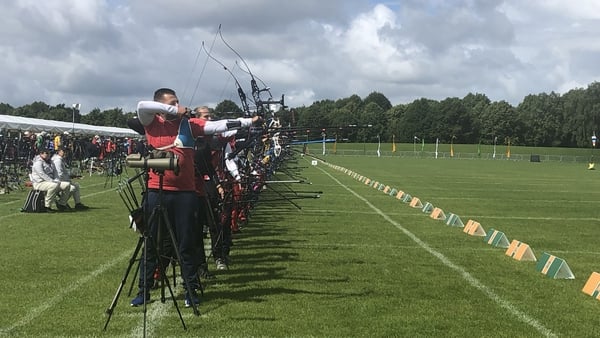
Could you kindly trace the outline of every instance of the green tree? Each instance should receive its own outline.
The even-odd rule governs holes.
[[[392,105],[385,95],[381,93],[377,92],[371,92],[363,101],[365,106],[366,105],[372,102],[373,102],[380,106],[384,112],[392,108]]]
[[[409,138],[412,140],[413,135],[402,135],[401,127],[402,120],[406,110],[406,105],[401,104],[393,107],[385,112],[386,118],[389,124],[389,131],[388,138],[394,135],[394,139],[397,143],[401,140],[406,140]]]
[[[468,119],[471,121],[472,125],[471,129],[472,131],[465,140],[466,143],[478,143],[482,139],[481,130],[483,124],[482,115],[484,110],[491,104],[491,100],[484,94],[478,93],[477,94],[469,93],[463,99],[463,104],[466,109],[468,115]]]
[[[296,113],[298,120],[298,126],[303,127],[309,129],[319,129],[328,126],[328,122],[324,114],[320,110],[321,106],[325,104],[320,102],[314,102],[311,106],[298,108],[296,109]]]
[[[362,126],[367,126],[369,127],[359,128],[357,136],[359,140],[364,140],[367,142],[372,142],[376,141],[378,135],[384,139],[386,138],[384,134],[386,127],[383,109],[377,104],[374,102],[370,102],[363,109],[361,117],[360,122]]]
[[[33,102],[33,103],[19,107],[15,109],[15,115],[20,116],[34,118],[41,118],[49,111],[50,107],[46,103],[38,101]]]
[[[571,90],[564,94],[562,98],[563,106],[562,116],[564,122],[561,127],[562,141],[563,145],[571,147],[580,146],[585,146],[587,137],[592,134],[592,130],[588,130],[588,125],[589,121],[586,117],[586,111],[591,109],[593,107],[588,107],[588,103],[586,99],[586,93],[584,89],[579,88]]]
[[[49,120],[61,121],[68,122],[72,122],[76,113],[74,109],[70,107],[66,107],[64,103],[57,105],[53,107],[50,107],[46,115],[42,118]]]
[[[0,114],[3,115],[13,115],[15,110],[11,105],[4,103],[0,103]]]
[[[528,95],[524,99],[517,107],[517,111],[520,116],[524,126],[522,138],[524,144],[536,146],[557,146],[561,144],[561,138],[560,133],[562,121],[561,106],[561,101],[560,96],[553,92],[549,94]]]
[[[362,99],[358,95],[354,94],[349,97],[336,100],[334,105],[338,108],[347,107],[345,108],[357,109],[361,108],[364,104]]]
[[[103,111],[98,108],[94,108],[90,113],[82,116],[82,123],[93,125],[102,126],[109,126],[116,127],[127,128],[126,122],[128,117],[132,117],[134,113],[129,113],[129,115],[124,114],[121,108],[115,108]]]
[[[114,108],[112,109],[103,111],[102,114],[104,118],[103,126],[109,126],[116,127],[127,128],[127,123],[126,125],[127,118],[123,112],[122,108]]]
[[[420,139],[424,139],[428,141],[438,136],[432,129],[433,124],[434,126],[435,113],[438,109],[438,102],[431,99],[421,98],[407,105],[404,113],[399,122],[399,133],[402,137],[397,141],[402,142],[412,142],[415,135]]]
[[[492,102],[482,113],[482,125],[481,134],[483,139],[493,143],[496,136],[499,143],[503,143],[505,139],[510,138],[513,145],[519,143],[518,135],[521,133],[521,122],[518,118],[515,107],[514,109],[507,101]]]
[[[102,115],[102,113],[99,108],[94,108],[87,114],[82,116],[81,121],[82,123],[87,124],[101,126],[105,125],[104,124],[104,118]]]
[[[243,111],[237,104],[230,100],[226,99],[221,102],[214,108],[215,114],[222,116],[226,113],[234,112],[235,113],[243,113]]]
[[[365,136],[360,133],[360,127],[369,123],[364,121],[363,110],[364,103],[358,95],[352,95],[352,96],[335,101],[334,107],[323,107],[323,112],[327,114],[330,125],[338,128],[338,137],[342,139],[347,139],[352,142],[362,142]]]
[[[435,131],[441,142],[449,143],[454,136],[455,138],[454,142],[461,143],[466,143],[472,140],[473,131],[471,117],[468,113],[462,99],[456,98],[448,98],[440,102],[439,107],[439,122]]]

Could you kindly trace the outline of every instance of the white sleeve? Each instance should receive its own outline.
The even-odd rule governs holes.
[[[237,134],[238,130],[237,129],[235,130],[230,130],[222,133],[220,136],[224,138],[228,138],[233,136]]]
[[[57,175],[57,179],[58,178],[62,180],[65,175],[64,166],[62,162],[62,159],[55,155],[52,158]]]
[[[231,176],[237,181],[239,181],[240,177],[238,167],[236,161],[233,159],[228,158],[228,155],[232,153],[233,151],[232,147],[230,143],[227,143],[223,151],[226,159],[225,162],[226,167]]]
[[[138,117],[142,125],[147,126],[153,121],[154,117],[158,113],[164,113],[173,115],[177,115],[178,106],[168,105],[160,102],[152,101],[139,101],[137,107],[137,111]]]
[[[238,167],[237,164],[234,159],[226,159],[225,161],[226,167],[228,170],[228,171],[235,180],[238,181],[241,179],[239,173]]]
[[[55,163],[51,163],[51,165],[53,172],[53,181],[60,181],[60,175],[59,177],[58,172],[55,165],[53,164]]]
[[[228,122],[237,120],[241,122],[241,127],[247,127],[252,125],[252,118],[239,118],[235,120],[225,120],[211,121],[207,121],[203,127],[204,135],[211,135],[225,132],[229,130],[228,126]]]
[[[240,127],[249,127],[251,126],[253,122],[252,123],[252,118],[238,118],[237,120],[241,121],[242,126]]]
[[[41,161],[35,161],[32,166],[32,175],[36,183],[40,183],[44,181],[47,181],[52,182],[53,178],[46,174],[43,168],[43,165]]]
[[[217,121],[206,121],[203,128],[204,135],[212,135],[221,133],[225,131],[227,131],[227,120],[219,120]]]

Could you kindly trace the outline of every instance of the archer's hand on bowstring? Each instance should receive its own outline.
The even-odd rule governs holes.
[[[219,183],[216,187],[217,191],[221,201],[223,201],[225,197],[225,191],[222,185],[220,184]]]
[[[183,105],[178,105],[177,108],[177,116],[180,118],[184,117],[188,117],[188,119],[191,115],[192,110],[188,107],[182,106]]]
[[[256,115],[252,117],[252,124],[254,125],[258,125],[262,123],[263,121],[262,117],[257,115]]]

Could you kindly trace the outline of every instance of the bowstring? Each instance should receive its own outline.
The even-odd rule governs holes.
[[[198,77],[194,90],[190,98],[188,106],[191,106],[197,92],[209,60],[208,54],[206,57],[199,76]],[[189,83],[191,80],[201,54],[203,46],[201,46],[198,51],[195,62],[187,82],[183,93],[183,97],[185,97]],[[209,53],[211,52],[215,44],[217,37],[220,33],[221,29],[221,24],[219,24],[217,31],[214,36],[213,40],[211,44]]]

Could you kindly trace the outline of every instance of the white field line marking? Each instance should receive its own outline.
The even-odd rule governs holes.
[[[414,241],[422,248],[441,261],[446,266],[454,270],[458,273],[472,286],[478,289],[482,292],[490,299],[509,312],[519,320],[531,326],[544,336],[549,337],[556,337],[556,335],[537,320],[517,308],[509,302],[503,299],[491,289],[474,277],[462,267],[454,263],[441,253],[435,250],[411,232],[395,221],[372,204],[366,199],[349,188],[323,169],[316,167],[349,192],[362,201],[388,222],[393,225]]]
[[[160,300],[160,293],[157,293],[156,297],[153,302],[147,305],[146,332],[146,336],[152,337],[156,328],[158,327],[164,318],[168,315],[169,311],[173,311],[177,313],[168,289],[166,289],[165,294],[166,300],[164,304]],[[138,325],[133,328],[130,336],[135,337],[139,337],[144,336],[143,315]],[[184,320],[191,319],[195,317],[193,314],[184,312],[185,308],[184,302],[178,300],[178,305]],[[171,286],[174,296],[176,299],[181,292],[180,288]],[[178,285],[182,285],[183,281],[182,279],[178,278]],[[176,321],[180,321],[178,315]]]
[[[114,266],[119,262],[124,260],[132,254],[129,250],[122,253],[114,259],[100,266],[99,268],[69,285],[61,289],[58,293],[30,311],[22,318],[8,327],[0,329],[0,334],[4,335],[8,334],[16,328],[27,325],[33,321],[43,313],[60,302],[70,293],[75,291],[98,276]]]
[[[115,191],[113,190],[104,190],[106,191],[102,191],[85,195],[86,196],[80,196],[83,198],[91,197],[97,195],[105,193],[111,191]],[[25,215],[24,213],[20,212],[15,212],[17,213],[7,214],[9,215],[0,216],[0,220],[11,217],[21,215]],[[8,202],[11,203],[13,202]],[[21,202],[23,202],[22,200]]]
[[[141,320],[138,325],[133,328],[130,336],[135,337],[139,337],[146,336],[150,337],[154,336],[155,327],[159,326],[162,320],[167,314],[168,308],[167,310],[168,305],[172,305],[171,300],[167,300],[164,304],[159,300],[154,300],[152,308],[147,303],[147,310],[150,310],[147,312],[146,325],[146,335],[144,335],[143,316]]]

